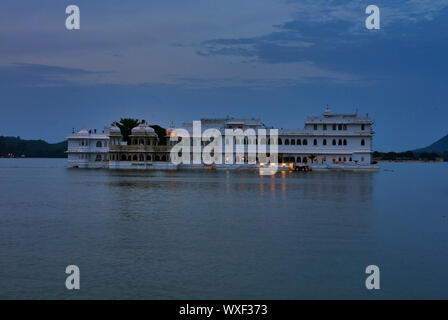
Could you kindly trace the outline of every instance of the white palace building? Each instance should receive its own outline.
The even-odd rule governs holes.
[[[216,129],[222,132],[222,154],[215,157],[222,157],[222,164],[211,165],[201,164],[176,164],[171,161],[170,151],[177,142],[169,142],[165,145],[159,145],[160,138],[149,125],[142,124],[133,129],[128,141],[124,141],[119,128],[115,127],[106,128],[101,132],[82,130],[68,136],[68,162],[71,167],[86,168],[133,169],[161,169],[166,170],[202,168],[223,169],[248,169],[260,166],[260,159],[256,158],[256,164],[249,163],[247,153],[249,144],[253,143],[258,145],[259,141],[246,135],[241,142],[234,140],[235,144],[240,143],[244,145],[244,152],[242,156],[235,152],[233,162],[224,153],[225,144],[229,144],[229,138],[224,135],[225,129],[252,129],[256,131],[260,129],[266,129],[268,136],[259,143],[265,144],[269,156],[270,145],[276,144],[278,151],[278,164],[280,168],[289,169],[305,166],[313,170],[346,170],[367,171],[378,170],[378,165],[372,162],[372,141],[374,133],[372,126],[373,122],[368,115],[361,117],[357,113],[351,114],[332,114],[327,107],[322,116],[307,117],[304,129],[279,129],[276,141],[270,138],[268,130],[274,127],[268,127],[258,119],[239,119],[233,118],[201,119],[201,133],[208,129]],[[167,138],[176,134],[179,128],[189,133],[191,140],[190,145],[192,150],[195,142],[192,123],[187,123],[178,128],[170,127],[167,131]],[[209,142],[202,141],[200,151]]]

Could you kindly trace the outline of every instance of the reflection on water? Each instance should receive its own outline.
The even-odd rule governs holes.
[[[262,299],[333,298],[373,298],[446,297],[446,278],[441,278],[448,259],[437,253],[447,241],[446,222],[438,212],[446,206],[447,182],[441,178],[448,172],[447,167],[397,167],[394,172],[366,173],[338,172],[278,173],[274,176],[260,176],[256,172],[206,171],[143,172],[139,171],[71,170],[64,169],[64,162],[27,159],[26,165],[0,161],[0,183],[4,188],[0,194],[2,209],[0,217],[0,278],[2,282],[0,298],[242,298]],[[365,266],[377,263],[384,271],[382,281],[385,288],[373,295],[364,288]],[[75,295],[64,290],[65,268],[69,264],[77,264],[82,270],[82,290]],[[418,290],[404,290],[411,275]],[[426,187],[429,180],[433,189]]]

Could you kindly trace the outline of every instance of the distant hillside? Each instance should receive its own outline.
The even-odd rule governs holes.
[[[66,157],[65,151],[67,150],[67,141],[59,142],[61,143],[50,144],[42,140],[23,140],[19,137],[6,137],[0,136],[0,157],[9,157],[11,154],[15,157],[20,157],[23,155],[26,157],[33,157],[56,158],[62,158]]]
[[[426,152],[435,152],[441,154],[445,153],[443,152],[448,152],[448,135],[447,135],[442,138],[429,146],[419,149],[413,151],[417,153]]]

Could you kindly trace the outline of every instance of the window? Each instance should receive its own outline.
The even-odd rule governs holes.
[[[361,126],[361,130],[365,130],[365,125],[363,123]]]
[[[336,124],[333,124],[332,127],[333,130],[336,130]]]
[[[297,145],[301,145],[302,144],[300,139],[297,139]]]
[[[336,145],[336,141],[337,140],[333,139],[332,144],[334,147]]]
[[[327,145],[327,143],[326,139],[323,139],[323,145]]]
[[[364,162],[365,158],[364,160],[364,157],[361,157],[361,162]]]
[[[282,145],[282,141],[279,137],[278,141],[278,145]]]
[[[338,145],[342,145],[342,140],[340,138],[338,141]]]
[[[314,124],[314,130],[317,130],[318,129],[318,125],[316,124]]]
[[[361,145],[364,146],[365,146],[365,141],[363,138],[361,141]]]
[[[304,139],[303,141],[303,145],[307,145],[308,144],[307,139]]]
[[[343,130],[347,130],[347,125],[345,123],[343,126]]]
[[[345,138],[343,141],[343,145],[347,145],[347,140]]]
[[[338,126],[338,130],[342,130],[342,125],[340,123]]]
[[[137,161],[138,160],[137,155],[134,155],[133,157],[133,161]]]
[[[314,138],[313,145],[316,146],[317,146],[317,142],[318,143],[316,138],[315,140]]]
[[[146,158],[147,161],[151,161],[151,155],[147,155]]]
[[[285,141],[285,145],[289,145],[289,139],[286,139]]]
[[[291,145],[295,145],[295,139],[291,139]]]
[[[97,141],[96,146],[97,148],[101,148],[102,146],[102,145],[101,141]]]
[[[327,125],[325,124],[323,124],[323,130],[327,130]]]

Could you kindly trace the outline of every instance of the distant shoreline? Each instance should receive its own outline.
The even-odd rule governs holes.
[[[373,161],[382,162],[413,162],[430,163],[441,163],[446,162],[448,161],[438,160],[375,160]]]

